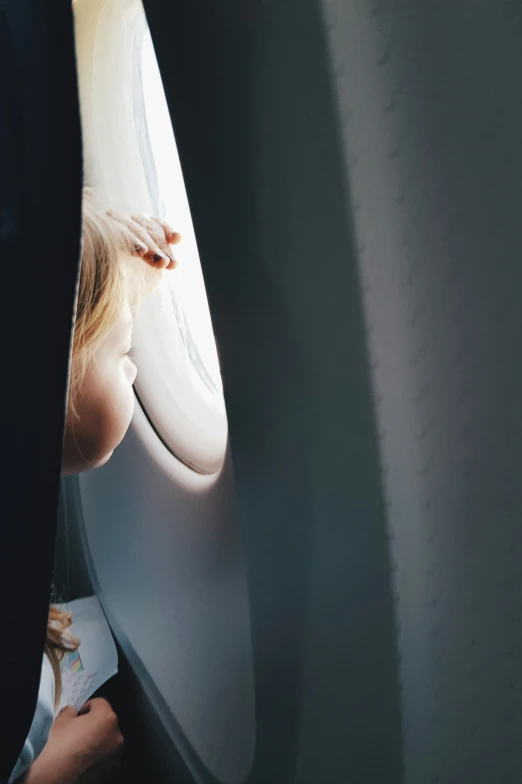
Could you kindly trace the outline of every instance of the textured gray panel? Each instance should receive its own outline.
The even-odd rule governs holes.
[[[395,638],[388,548],[363,320],[341,142],[319,1],[178,0],[175,4],[147,0],[147,12],[169,100],[197,237],[223,372],[240,522],[244,536],[256,683],[256,752],[249,784],[399,784],[402,764]]]
[[[522,4],[447,1],[397,2],[324,0],[346,155],[347,174],[352,188],[361,278],[367,322],[394,569],[402,687],[406,777],[408,784],[514,783],[520,777],[522,725],[522,575],[522,484],[520,480],[522,433],[521,291],[522,115],[519,97],[522,68]]]

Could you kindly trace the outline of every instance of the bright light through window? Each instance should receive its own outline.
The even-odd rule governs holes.
[[[213,388],[216,395],[222,396],[222,385],[219,366],[197,246],[179,158],[172,129],[170,117],[150,32],[145,30],[141,54],[141,74],[147,130],[155,165],[156,184],[151,193],[155,212],[168,220],[183,236],[183,241],[175,250],[179,265],[175,272],[165,275],[172,292],[174,311],[182,311],[181,319],[185,324],[179,324],[180,319],[178,315],[178,328],[186,332],[184,339],[192,363],[207,387]]]

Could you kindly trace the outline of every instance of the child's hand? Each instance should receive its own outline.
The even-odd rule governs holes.
[[[181,235],[173,230],[167,222],[160,218],[144,215],[124,215],[109,209],[107,214],[122,226],[129,240],[129,246],[132,250],[132,255],[137,255],[156,269],[171,269],[175,267],[176,262],[170,246],[178,244],[181,240]]]
[[[30,767],[25,780],[25,784],[72,784],[89,771],[121,754],[123,747],[123,737],[119,729],[117,718],[107,700],[97,698],[86,703],[78,714],[72,707],[65,707],[57,717],[51,730],[48,741],[41,754]]]

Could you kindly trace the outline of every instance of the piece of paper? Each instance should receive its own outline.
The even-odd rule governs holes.
[[[71,704],[78,711],[94,692],[118,672],[117,650],[107,621],[97,598],[93,596],[76,600],[65,605],[59,605],[60,609],[72,612],[72,624],[69,632],[81,642],[77,651],[66,653],[61,664],[62,690],[61,698],[56,713],[66,706]]]

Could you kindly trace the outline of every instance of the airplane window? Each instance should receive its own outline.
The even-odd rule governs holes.
[[[164,218],[183,235],[183,242],[176,247],[177,269],[166,273],[160,289],[140,306],[133,339],[138,372],[135,389],[140,402],[157,434],[173,455],[200,474],[214,474],[221,469],[225,454],[228,430],[219,365],[196,240],[179,158],[160,73],[141,0],[73,0],[76,18],[82,20],[83,35],[77,38],[78,71],[86,179],[106,205],[123,212],[155,214]]]
[[[141,34],[136,37],[137,56],[135,60],[133,98],[136,132],[151,201],[153,213],[166,218],[183,236],[183,243],[176,248],[178,269],[165,275],[165,283],[139,318],[136,331],[137,364],[140,371],[143,363],[145,372],[139,373],[136,388],[149,417],[166,444],[184,461],[200,472],[209,473],[219,468],[225,450],[227,430],[221,376],[194,231],[180,163],[160,74],[150,33],[144,19]],[[154,363],[150,363],[151,351],[154,355]]]

